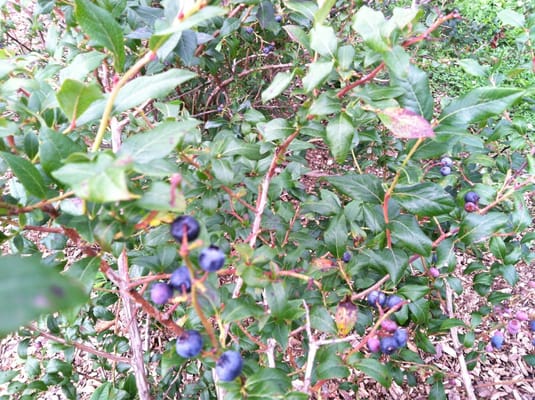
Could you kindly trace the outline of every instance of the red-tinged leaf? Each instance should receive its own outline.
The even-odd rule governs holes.
[[[398,138],[415,139],[435,136],[432,126],[427,120],[420,115],[410,110],[402,108],[387,108],[378,112],[378,116],[386,127]]]

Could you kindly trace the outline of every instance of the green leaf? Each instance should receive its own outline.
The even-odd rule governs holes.
[[[144,164],[164,158],[173,151],[179,142],[192,131],[196,130],[199,121],[195,120],[188,120],[179,122],[163,122],[149,131],[142,133],[135,134],[124,141],[118,153],[118,157],[124,157],[136,163]]]
[[[145,191],[140,199],[135,202],[140,207],[152,211],[172,212],[179,213],[184,212],[186,207],[186,201],[182,192],[175,188],[174,200],[174,204],[171,204],[171,185],[166,182],[157,181],[152,184],[149,190]]]
[[[529,366],[534,367],[535,367],[535,354],[527,354],[529,355],[525,355],[522,357],[523,359]]]
[[[296,25],[285,25],[283,28],[286,32],[291,40],[292,40],[304,47],[307,51],[312,52],[310,45],[309,37],[305,31],[300,27]]]
[[[343,379],[349,377],[349,370],[337,353],[335,345],[331,345],[327,346],[322,346],[317,353],[315,363],[315,370],[316,378],[319,380],[335,379],[336,378]]]
[[[274,141],[284,139],[291,135],[294,131],[294,128],[290,125],[286,119],[281,118],[277,118],[272,120],[267,123],[262,122],[257,124],[257,127],[261,133],[264,139],[268,141]]]
[[[322,83],[329,75],[333,70],[334,62],[330,61],[317,61],[310,64],[307,73],[303,79],[303,87],[306,92],[310,92]]]
[[[119,24],[108,11],[94,4],[87,0],[75,0],[75,17],[82,28],[96,43],[109,49],[114,55],[114,63],[115,69],[120,73],[123,69],[125,59],[124,42],[122,29]]]
[[[313,21],[315,15],[318,10],[318,7],[315,1],[289,1],[284,4],[289,9],[299,13],[311,21]]]
[[[466,324],[461,320],[453,318],[449,318],[441,322],[439,329],[441,331],[448,331],[452,328],[461,326],[462,327],[466,327]]]
[[[359,35],[361,35],[366,45],[367,45],[372,49],[376,51],[381,52],[388,50],[388,46],[381,33],[382,28],[386,24],[386,20],[384,16],[380,11],[376,11],[367,6],[361,6],[356,14],[352,27]]]
[[[467,214],[461,223],[458,236],[464,243],[471,244],[487,239],[501,228],[507,224],[508,220],[505,214],[498,212],[489,212],[488,214],[482,215],[475,213]]]
[[[344,113],[340,113],[337,117],[329,122],[326,128],[326,141],[335,159],[339,163],[343,163],[347,157],[349,151],[352,145],[353,137],[356,132],[356,130],[353,125],[350,118]]]
[[[386,249],[380,250],[364,249],[356,258],[357,265],[365,265],[375,269],[381,272],[390,274],[390,278],[393,283],[397,284],[403,275],[404,272],[408,266],[408,257],[406,253],[399,249]]]
[[[42,263],[40,258],[34,256],[26,257],[6,255],[0,258],[0,295],[3,299],[0,303],[0,335],[4,335],[35,319],[40,315],[68,309],[86,301],[87,297],[82,286],[47,266]]]
[[[429,400],[446,400],[447,398],[444,388],[443,382],[440,380],[436,380],[432,387],[431,388],[429,395]]]
[[[150,39],[149,45],[152,50],[155,50],[159,48],[171,34],[184,31],[192,28],[206,21],[223,15],[228,11],[223,8],[214,6],[206,6],[199,11],[184,19],[173,17],[171,25],[158,30]]]
[[[421,183],[410,185],[397,185],[392,196],[403,208],[412,213],[419,216],[434,216],[448,213],[456,206],[453,197],[448,193],[438,184],[427,182],[429,183]]]
[[[485,121],[492,116],[500,114],[516,102],[525,96],[525,90],[514,88],[483,87],[475,89],[464,96],[450,103],[443,111],[439,119],[440,123],[435,130],[437,134],[442,129],[446,127],[453,127],[459,129],[464,129],[470,124]]]
[[[343,214],[340,214],[339,216],[331,218],[329,226],[325,232],[324,237],[324,241],[330,253],[337,258],[343,257],[342,256],[347,247],[348,231],[346,220]]]
[[[181,69],[172,69],[165,72],[149,76],[142,76],[128,82],[121,90],[114,105],[114,112],[121,112],[137,106],[152,98],[160,98],[166,96],[178,86],[185,82],[194,78],[198,75],[192,71]]]
[[[247,398],[251,398],[253,399],[258,397],[265,398],[271,396],[275,397],[276,396],[285,394],[291,387],[291,380],[287,373],[283,370],[275,368],[259,368],[252,374],[248,376],[245,382],[245,390],[248,395]]]
[[[315,24],[322,24],[323,22],[328,16],[332,8],[335,4],[337,0],[324,0],[318,3],[320,6],[319,10],[315,13],[314,18]]]
[[[310,44],[311,48],[322,56],[334,58],[336,52],[337,46],[337,40],[336,35],[333,28],[329,26],[317,25],[310,32],[311,37]]]
[[[47,188],[42,177],[36,167],[29,161],[21,157],[5,152],[0,152],[0,156],[8,163],[13,173],[28,192],[42,199],[46,197]]]
[[[274,78],[272,82],[269,87],[264,90],[261,95],[263,104],[275,98],[281,94],[288,86],[293,78],[293,72],[279,72]]]
[[[68,79],[83,81],[89,73],[90,73],[98,67],[106,57],[106,55],[97,51],[90,51],[90,52],[78,54],[67,66],[60,71],[60,82],[63,82]]]
[[[406,284],[399,289],[397,293],[404,297],[409,299],[414,302],[423,297],[429,292],[429,288],[427,286],[414,284]]]
[[[258,318],[264,315],[264,309],[259,305],[249,296],[244,295],[237,299],[229,299],[225,301],[225,307],[221,317],[224,322],[227,323],[238,321],[242,321],[252,317]]]
[[[501,20],[504,25],[510,25],[514,27],[523,27],[525,24],[525,17],[521,14],[513,10],[509,9],[505,9],[498,12],[497,17]]]
[[[60,181],[70,186],[77,196],[83,199],[99,203],[133,199],[137,197],[128,191],[124,162],[116,161],[111,155],[104,153],[100,153],[96,161],[91,162],[71,163],[65,165],[52,173],[53,176]]]
[[[19,371],[0,371],[0,385],[2,385],[9,382],[15,377],[19,374]]]
[[[391,85],[399,87],[403,89],[402,95],[397,98],[401,106],[419,114],[429,121],[433,118],[433,99],[429,85],[428,74],[410,63],[408,71],[404,74],[393,74],[391,70],[390,72],[392,76]]]
[[[329,312],[323,307],[316,307],[311,308],[310,319],[311,327],[316,330],[320,332],[329,333],[335,335],[337,334],[337,330],[334,319]]]
[[[435,134],[431,125],[426,119],[412,110],[400,108],[387,108],[378,112],[378,116],[386,127],[392,132],[395,137],[405,139],[412,139],[433,137]]]
[[[324,92],[317,97],[312,104],[309,110],[309,115],[316,115],[321,116],[330,114],[339,113],[341,109],[341,104],[339,99],[333,94],[326,92]]]
[[[390,221],[390,227],[394,243],[400,243],[405,248],[423,256],[429,256],[432,248],[432,241],[422,231],[418,222],[414,216],[405,215],[401,215]]]
[[[73,140],[66,136],[48,129],[42,129],[39,135],[40,142],[39,151],[39,156],[43,170],[49,174],[63,165],[63,162],[70,154],[78,152],[85,152],[85,147],[73,141]]]
[[[57,94],[57,98],[59,105],[70,121],[75,122],[77,118],[85,112],[94,101],[102,98],[102,94],[98,85],[94,84],[90,84],[86,85],[81,82],[69,79],[66,79]]]
[[[389,388],[392,381],[392,377],[390,372],[388,366],[374,359],[370,358],[366,358],[361,360],[354,364],[354,368],[355,367],[366,374],[374,379],[380,384],[384,387]]]
[[[334,186],[337,190],[355,200],[379,204],[382,203],[385,194],[382,186],[382,182],[378,177],[369,174],[363,175],[352,175],[348,174],[344,176],[334,177],[328,177],[327,181]]]
[[[465,72],[471,75],[481,77],[485,77],[489,69],[489,66],[482,66],[474,59],[467,58],[465,59],[458,60],[458,63]]]

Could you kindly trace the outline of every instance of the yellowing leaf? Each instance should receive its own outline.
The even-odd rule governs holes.
[[[379,117],[383,123],[397,138],[414,139],[429,137],[434,137],[435,134],[431,125],[427,120],[420,115],[410,110],[402,108],[387,108],[378,112]]]

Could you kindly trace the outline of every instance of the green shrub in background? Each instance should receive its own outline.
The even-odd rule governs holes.
[[[503,278],[511,287],[518,282],[517,264],[534,260],[529,248],[534,234],[525,232],[532,222],[525,195],[534,188],[533,68],[534,15],[503,8],[497,14],[496,27],[505,27],[520,56],[491,73],[468,55],[458,65],[478,79],[478,86],[449,91],[433,52],[455,52],[455,38],[443,36],[465,21],[459,11],[443,12],[433,7],[419,9],[335,1],[165,2],[78,0],[71,2],[37,2],[29,23],[38,40],[12,37],[17,23],[7,18],[17,4],[3,1],[5,47],[0,50],[0,144],[2,241],[7,254],[0,258],[0,334],[17,332],[19,357],[25,362],[24,371],[2,371],[0,377],[9,397],[38,398],[51,387],[60,387],[67,398],[76,398],[83,377],[74,362],[79,351],[89,355],[83,360],[113,378],[97,384],[91,398],[307,398],[320,395],[322,383],[333,380],[341,391],[358,393],[357,375],[368,375],[383,385],[416,385],[423,370],[432,398],[445,398],[444,372],[423,361],[423,354],[436,352],[430,337],[448,335],[458,356],[467,397],[473,396],[469,372],[483,355],[489,336],[477,329],[510,293],[492,290],[494,280]],[[460,274],[473,274],[473,288],[480,298],[480,308],[470,315],[457,315],[454,300],[463,290]],[[329,152],[336,164],[322,171],[311,169],[308,154],[318,148]],[[29,349],[38,335],[50,339],[48,354],[38,357]],[[467,253],[475,260],[459,269],[456,254]],[[482,261],[485,254],[493,254],[492,266]],[[523,362],[533,366],[533,357],[526,356]]]

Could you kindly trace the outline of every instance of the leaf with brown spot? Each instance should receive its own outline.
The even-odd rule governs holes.
[[[431,125],[427,120],[420,115],[408,109],[400,108],[387,108],[378,112],[379,117],[383,123],[397,138],[414,139],[430,137],[434,137],[435,134]]]

